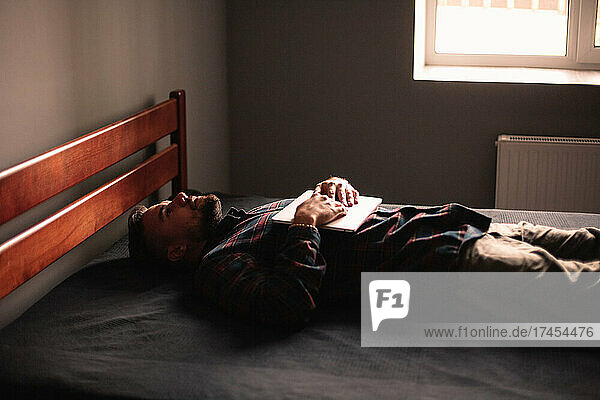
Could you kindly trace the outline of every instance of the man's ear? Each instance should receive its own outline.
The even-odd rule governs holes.
[[[187,246],[184,244],[175,244],[173,245],[169,245],[167,251],[167,257],[169,261],[173,262],[177,262],[183,259],[187,249]]]

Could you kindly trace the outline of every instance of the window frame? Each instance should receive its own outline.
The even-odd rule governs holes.
[[[416,17],[424,16],[424,40],[420,40],[424,46],[423,53],[425,66],[462,66],[485,67],[524,67],[583,70],[600,70],[600,47],[594,47],[594,40],[596,13],[591,13],[591,18],[588,13],[591,7],[596,10],[595,4],[598,0],[568,0],[567,54],[563,56],[517,55],[505,55],[479,54],[475,55],[463,54],[439,54],[435,52],[436,0],[416,0]],[[415,46],[419,46],[417,38],[417,21],[415,21]],[[415,54],[419,50],[415,47]],[[589,43],[585,42],[589,39]]]
[[[600,26],[596,26],[597,15],[598,0],[587,1],[583,0],[580,5],[581,9],[580,12],[578,33],[577,52],[577,62],[582,63],[600,63],[600,47],[595,47],[595,37],[596,29],[600,29]]]

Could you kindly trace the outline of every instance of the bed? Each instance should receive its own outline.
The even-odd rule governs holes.
[[[360,307],[330,306],[319,310],[311,324],[299,332],[283,334],[231,319],[201,303],[187,291],[184,277],[155,269],[142,269],[129,261],[125,236],[41,299],[23,315],[0,332],[0,382],[2,398],[312,398],[328,399],[399,398],[582,399],[597,398],[600,391],[600,352],[591,348],[360,348]],[[187,188],[185,122],[185,92],[173,91],[169,99],[149,109],[84,136],[0,174],[0,225],[164,136],[171,136],[171,144],[129,171],[88,194],[23,233],[0,245],[0,297],[6,296],[52,262],[171,180],[173,193]],[[479,210],[497,222],[517,222],[522,220],[565,228],[600,225],[600,214],[497,210]],[[248,209],[275,199],[219,193],[225,211],[231,206]]]

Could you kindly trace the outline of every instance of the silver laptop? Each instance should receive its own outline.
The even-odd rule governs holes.
[[[358,203],[348,208],[348,213],[343,217],[324,225],[318,228],[323,228],[341,231],[352,232],[356,231],[365,220],[382,202],[382,198],[363,196],[359,196]],[[273,217],[273,222],[290,224],[295,214],[297,207],[306,200],[314,193],[311,189],[306,191]]]

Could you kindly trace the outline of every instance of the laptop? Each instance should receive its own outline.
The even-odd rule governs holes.
[[[359,196],[357,204],[347,208],[348,212],[345,216],[319,227],[338,231],[355,232],[366,219],[382,202],[382,198],[363,196]],[[274,222],[279,223],[290,224],[295,214],[297,207],[313,195],[313,190],[306,191],[273,217]]]

